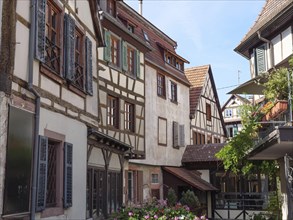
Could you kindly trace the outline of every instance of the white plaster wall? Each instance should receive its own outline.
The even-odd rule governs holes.
[[[210,182],[210,171],[208,170],[199,170],[197,171],[201,172],[201,178],[206,181],[209,182]]]
[[[3,1],[0,1],[0,19],[1,17],[0,22],[0,38],[1,40],[1,35],[2,23],[2,9]],[[1,46],[1,41],[0,42],[0,48]]]
[[[171,79],[177,83],[178,91],[178,104],[174,104],[167,98],[166,100],[161,98],[157,96],[157,71],[153,68],[147,65],[145,67],[145,87],[146,106],[145,113],[146,117],[145,124],[145,136],[147,137],[145,141],[146,147],[146,160],[140,160],[140,164],[141,163],[156,165],[166,165],[181,166],[181,159],[185,149],[185,147],[178,149],[173,148],[173,138],[172,125],[173,121],[177,122],[185,125],[185,143],[190,145],[189,136],[190,138],[189,119],[189,87],[181,84],[173,79]],[[158,117],[162,117],[167,119],[167,146],[162,146],[158,145]],[[169,80],[172,80],[166,76],[166,85]],[[166,95],[168,98],[168,88],[166,88]]]
[[[83,123],[69,118],[61,114],[55,113],[45,109],[41,108],[40,115],[40,129],[39,131],[40,135],[44,135],[44,129],[47,129],[65,135],[65,141],[73,144],[73,206],[65,211],[65,219],[85,219],[86,201],[86,181],[87,159],[87,127]],[[64,215],[59,217],[55,217],[54,219],[64,219]]]
[[[94,147],[91,152],[88,163],[90,165],[88,166],[93,166],[103,168],[105,167],[105,163],[102,151],[101,149]]]
[[[93,34],[94,32],[93,23],[91,14],[90,10],[89,3],[88,1],[78,1],[76,0],[76,9],[78,13],[78,15],[81,20],[89,29]]]
[[[30,19],[30,7],[31,1],[27,0],[28,1],[17,1],[17,3],[16,12],[22,17],[26,20],[29,21]],[[1,5],[3,1],[3,0],[1,0],[0,3]]]
[[[292,38],[292,30],[291,26],[286,29],[286,30],[282,32],[282,45],[283,59],[284,59],[291,55],[292,53],[292,49],[293,51],[292,46],[293,41]]]
[[[28,81],[28,61],[29,41],[29,29],[19,22],[17,20],[16,25],[16,43],[15,60],[15,64],[14,75],[25,81]]]

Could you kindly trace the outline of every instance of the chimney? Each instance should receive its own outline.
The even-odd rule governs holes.
[[[142,1],[144,0],[138,0],[139,2],[139,14],[142,15]]]

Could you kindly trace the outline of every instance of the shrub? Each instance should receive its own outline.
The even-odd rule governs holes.
[[[194,192],[190,190],[186,190],[188,191],[182,193],[182,197],[180,201],[181,204],[184,205],[188,205],[186,206],[193,208],[191,209],[195,209],[195,208],[200,206],[200,204],[199,200],[197,196],[195,196]]]
[[[168,190],[167,197],[167,201],[169,206],[174,206],[177,202],[177,196],[174,189],[173,188],[169,188]]]

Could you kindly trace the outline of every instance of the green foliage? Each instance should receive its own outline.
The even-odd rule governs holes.
[[[260,111],[260,107],[256,105],[255,106],[247,104],[242,106],[240,113],[241,114],[242,122],[243,127],[241,131],[228,142],[215,156],[223,161],[224,169],[227,171],[231,171],[236,174],[240,174],[247,175],[254,172],[254,173],[259,172],[266,174],[274,174],[277,170],[276,161],[251,161],[247,160],[246,156],[248,152],[252,150],[256,139],[258,138],[258,131],[261,126],[259,122],[263,115]]]
[[[200,205],[199,199],[198,198],[194,193],[194,192],[190,190],[186,190],[188,191],[182,193],[182,197],[180,201],[180,202],[182,205],[186,205],[191,208],[194,209],[195,207],[199,207]]]
[[[280,196],[277,192],[275,193],[270,193],[269,196],[269,200],[267,208],[267,210],[270,214],[274,216],[279,216],[280,218],[281,212],[281,203],[282,205],[281,198],[281,194]]]
[[[288,70],[285,68],[279,68],[281,69],[277,69],[268,75],[268,81],[265,83],[264,84],[265,88],[264,91],[263,91],[266,98],[267,99],[272,101],[281,100],[287,100],[288,98]],[[292,77],[290,77],[291,81],[291,86],[293,82],[292,80]]]
[[[177,196],[173,188],[169,188],[168,190],[167,197],[167,201],[169,206],[174,206],[177,202]]]

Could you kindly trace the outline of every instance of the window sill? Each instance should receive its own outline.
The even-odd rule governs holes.
[[[42,64],[40,66],[40,72],[52,79],[56,82],[60,84],[63,84],[65,81],[61,76],[54,72],[49,68],[46,65]]]
[[[171,100],[173,99],[169,100],[174,104],[178,105],[178,101],[176,100]]]
[[[69,84],[68,89],[69,87],[69,90],[82,97],[82,98],[86,98],[86,96],[87,94],[79,88],[78,88],[73,84]]]
[[[64,211],[62,207],[52,207],[50,208],[46,208],[43,212],[42,210],[41,217],[43,218],[55,216],[59,216],[64,214]]]
[[[166,100],[166,96],[163,96],[158,94],[158,97]]]

